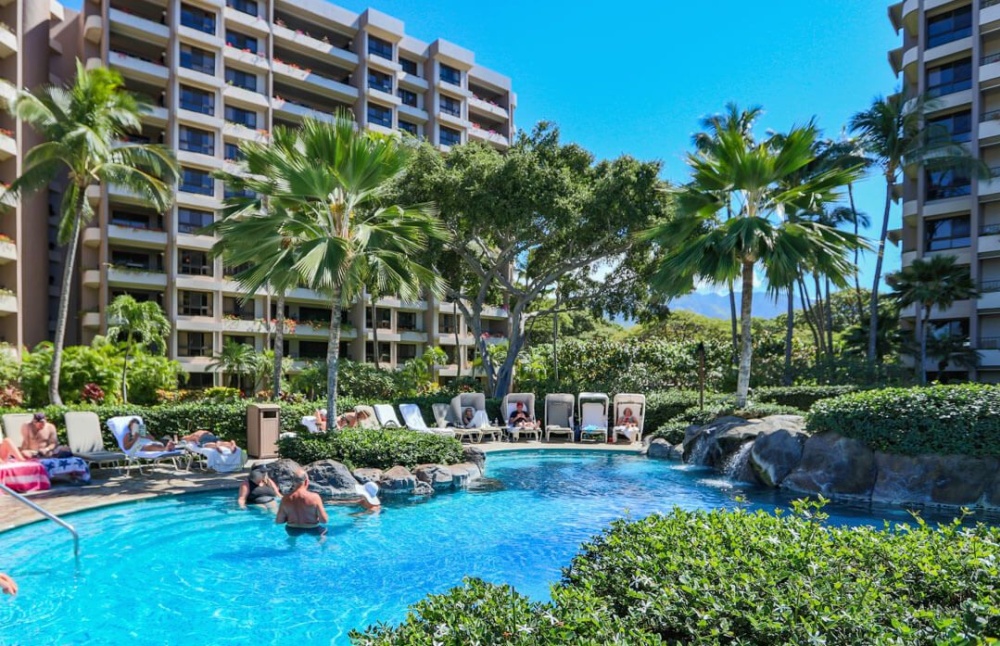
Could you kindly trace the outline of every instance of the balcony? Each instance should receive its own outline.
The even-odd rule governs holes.
[[[485,129],[473,122],[471,127],[468,132],[469,138],[486,142],[498,147],[503,148],[509,147],[509,141],[507,137],[500,133],[493,130]]]
[[[82,282],[85,287],[96,288],[100,286],[101,282],[101,272],[97,269],[88,269],[83,272]]]
[[[225,60],[244,64],[264,71],[268,71],[270,66],[266,57],[254,53],[248,50],[241,50],[227,44],[224,48],[224,56]]]
[[[1000,367],[1000,349],[997,349],[997,342],[1000,342],[1000,338],[992,337],[984,337],[979,339],[980,368],[995,368]],[[991,345],[992,347],[988,348],[981,344]]]
[[[984,310],[996,310],[1000,311],[1000,280],[985,280],[980,283],[980,296],[978,300],[978,308],[981,312]]]
[[[957,38],[954,40],[926,49],[924,57],[924,62],[928,64],[972,49],[972,38],[969,34],[969,30],[965,30],[965,36]],[[913,59],[910,64],[916,65],[916,53],[917,47],[914,47],[909,50],[914,52]],[[904,55],[904,69],[907,68],[908,55]],[[955,33],[948,36],[953,38],[960,34]],[[908,76],[912,70],[907,70]],[[915,79],[915,73],[911,75]]]
[[[275,74],[282,77],[285,81],[321,94],[325,96],[330,96],[347,103],[352,103],[357,99],[359,94],[357,88],[321,75],[309,69],[294,66],[276,59],[271,63]]]
[[[990,255],[995,256],[1000,255],[1000,224],[990,224],[980,228],[977,251],[981,255]]]
[[[4,265],[17,260],[17,251],[15,243],[5,236],[0,236],[0,265]]]
[[[165,231],[145,228],[137,228],[112,224],[107,227],[107,237],[110,242],[120,242],[129,246],[146,248],[151,249],[162,249],[166,247],[167,241],[167,235]]]
[[[15,314],[18,312],[18,305],[17,296],[8,290],[2,290],[0,293],[0,317]]]
[[[980,197],[985,198],[992,196],[1000,195],[1000,166],[996,167],[991,167],[989,170],[990,178],[979,181],[979,193]]]
[[[423,123],[427,122],[429,118],[428,113],[423,109],[400,103],[397,108],[399,116],[407,119],[412,122]]]
[[[221,169],[223,166],[223,160],[217,157],[213,154],[206,154],[182,150],[176,150],[177,161],[187,166],[193,166],[206,169]]]
[[[277,116],[290,117],[301,119],[309,118],[321,121],[332,122],[334,119],[334,115],[328,112],[314,109],[295,102],[291,100],[278,97],[274,97],[273,102],[273,106]]]
[[[259,16],[254,16],[227,6],[224,10],[224,17],[227,26],[238,25],[252,32],[258,36],[266,36],[269,31],[269,26],[267,21],[263,18]]]
[[[338,65],[352,71],[356,68],[359,62],[358,56],[352,52],[315,38],[301,31],[297,31],[274,23],[272,30],[277,42],[281,41],[282,45],[301,53],[321,57],[324,61],[329,57]]]
[[[143,59],[121,51],[111,51],[108,57],[110,66],[119,70],[124,76],[134,78],[159,86],[164,87],[169,76],[167,68],[159,62]]]
[[[92,312],[84,312],[82,319],[82,324],[84,328],[93,329],[99,329],[101,325],[101,318],[100,313],[91,311]]]
[[[426,92],[429,88],[429,84],[427,80],[418,76],[404,72],[397,73],[397,80],[400,85],[408,87],[410,89],[415,89],[422,93]]]
[[[231,137],[253,141],[260,143],[266,143],[270,137],[268,130],[255,130],[238,123],[226,121],[223,127],[223,135]]]
[[[258,92],[231,85],[227,85],[223,90],[223,96],[227,99],[227,103],[233,101],[250,105],[255,107],[267,109],[269,105],[266,97]]]
[[[979,19],[980,23],[980,27],[983,32],[991,31],[1000,27],[1000,4],[994,0],[982,0]],[[916,3],[916,0],[908,0],[907,4]]]
[[[83,230],[82,243],[89,248],[98,248],[103,240],[103,233],[101,228],[97,226],[89,226]]]
[[[494,116],[504,120],[509,118],[508,110],[493,102],[488,101],[477,96],[473,95],[469,99],[468,103],[470,111],[476,111],[480,113]]]
[[[103,33],[103,18],[98,14],[93,14],[87,17],[84,26],[84,38],[91,43],[100,45]]]
[[[154,42],[160,44],[166,44],[170,36],[169,28],[165,25],[113,8],[109,12],[109,21],[115,32],[148,42]]]
[[[2,129],[0,129],[0,162],[16,156],[17,152],[17,146],[16,142],[13,138],[11,131]]]
[[[108,271],[108,282],[111,284],[141,288],[154,288],[165,289],[167,282],[167,278],[165,273],[154,269],[134,268],[128,268],[113,266],[109,266]]]

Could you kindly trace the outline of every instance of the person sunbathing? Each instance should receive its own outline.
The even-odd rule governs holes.
[[[32,420],[25,424],[21,430],[22,439],[20,447],[15,446],[9,439],[4,439],[0,446],[0,460],[6,461],[12,459],[20,461],[36,458],[68,457],[73,454],[68,447],[59,444],[57,431],[54,425],[47,421],[44,413],[39,412],[34,414]]]
[[[185,442],[189,442],[198,445],[200,448],[222,450],[227,450],[234,453],[238,448],[235,442],[221,440],[209,430],[197,430],[190,434],[182,436],[180,439]]]
[[[540,426],[526,410],[523,402],[516,402],[516,408],[514,412],[509,418],[509,425],[513,427],[533,429],[538,429]]]
[[[301,466],[296,466],[292,473],[292,488],[281,500],[276,516],[275,523],[280,524],[285,524],[287,533],[292,536],[309,533],[323,536],[326,532],[325,524],[328,520],[327,513],[320,497],[315,493],[308,491],[309,477]]]
[[[137,417],[129,421],[126,433],[123,440],[123,448],[131,453],[146,452],[157,452],[170,451],[174,450],[175,446],[173,441],[162,442],[149,437],[145,427]]]
[[[278,485],[269,478],[265,465],[259,464],[253,467],[248,475],[247,479],[242,482],[239,488],[238,504],[243,510],[248,505],[260,505],[275,509],[275,501],[280,498]]]
[[[369,415],[366,411],[362,410],[363,411],[353,411],[345,413],[337,418],[337,429],[350,428],[356,427],[368,419]]]
[[[325,432],[327,427],[327,412],[323,409],[318,409],[314,412],[314,416],[316,420],[316,427],[320,432]]]
[[[475,416],[475,410],[471,407],[466,407],[463,411],[462,420],[462,424],[463,428],[469,428],[472,423]]]

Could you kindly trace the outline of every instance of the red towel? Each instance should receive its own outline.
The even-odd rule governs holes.
[[[13,461],[11,462],[0,463],[0,482],[14,491],[20,493],[35,491],[42,491],[50,489],[50,481],[44,466],[39,462],[33,461],[19,462]]]

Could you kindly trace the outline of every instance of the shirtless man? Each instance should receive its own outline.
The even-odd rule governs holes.
[[[6,438],[0,446],[0,459],[5,460],[11,458],[22,461],[27,459],[51,457],[70,452],[70,448],[59,445],[57,432],[55,426],[47,421],[44,413],[40,412],[34,414],[32,420],[25,424],[21,430],[22,439],[20,447],[16,447]]]
[[[296,466],[292,474],[292,488],[281,500],[276,517],[276,524],[285,524],[287,533],[292,536],[307,534],[325,535],[326,530],[324,524],[328,522],[328,517],[322,501],[319,495],[308,491],[308,476],[301,466]]]

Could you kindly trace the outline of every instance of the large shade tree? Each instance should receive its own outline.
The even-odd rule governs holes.
[[[77,60],[74,82],[68,87],[47,86],[35,92],[19,91],[11,106],[11,113],[31,126],[45,140],[26,153],[21,173],[4,193],[3,200],[9,206],[22,195],[45,189],[51,183],[65,176],[66,184],[59,209],[58,242],[66,247],[49,385],[49,397],[52,404],[60,405],[59,378],[77,253],[81,229],[93,219],[94,211],[86,193],[90,186],[112,184],[123,188],[159,210],[165,210],[173,199],[172,187],[178,176],[178,169],[171,152],[163,146],[129,141],[129,135],[140,132],[142,116],[149,106],[127,90],[119,73],[105,68],[87,69]]]
[[[656,222],[668,211],[658,162],[641,162],[627,156],[599,162],[583,147],[561,143],[558,129],[544,122],[528,133],[522,133],[504,154],[478,142],[457,146],[444,156],[426,144],[397,188],[406,201],[434,201],[451,238],[433,250],[435,264],[449,279],[448,297],[454,300],[472,329],[490,392],[499,397],[510,391],[516,359],[524,347],[529,320],[552,312],[557,306],[544,306],[558,280],[560,287],[559,310],[582,308],[635,312],[638,305],[636,294],[649,293],[642,280],[648,249],[636,243],[635,234]],[[503,308],[508,318],[509,341],[502,357],[490,352],[483,318],[491,306]]]
[[[388,199],[387,188],[404,171],[411,156],[411,145],[397,136],[358,130],[349,113],[339,112],[332,123],[307,119],[296,131],[276,127],[271,145],[244,149],[244,172],[225,177],[230,188],[247,196],[230,201],[216,230],[220,237],[217,249],[230,265],[248,265],[236,277],[245,291],[251,294],[278,279],[283,285],[293,275],[299,285],[328,295],[331,311],[327,358],[327,410],[332,419],[335,415],[342,308],[361,295],[375,265],[386,281],[391,277],[409,276],[432,291],[442,291],[444,282],[430,269],[416,261],[431,240],[445,236],[429,203],[402,206]]]
[[[654,285],[669,296],[687,293],[699,279],[724,284],[730,280],[739,281],[741,296],[741,337],[736,402],[740,407],[746,404],[752,360],[751,320],[755,273],[759,267],[776,285],[797,273],[810,259],[822,257],[826,263],[837,266],[839,275],[847,275],[851,267],[845,256],[857,241],[851,234],[815,221],[785,219],[786,210],[813,212],[838,198],[840,189],[859,175],[856,169],[833,168],[805,176],[794,182],[787,181],[816,159],[814,147],[819,132],[812,124],[757,141],[737,127],[718,132],[711,147],[688,154],[687,162],[691,170],[691,183],[676,191],[677,217],[647,231],[645,235],[667,251],[654,278]],[[729,209],[733,216],[722,220],[718,214]]]
[[[127,372],[133,344],[143,349],[161,354],[165,353],[167,337],[171,329],[171,325],[159,304],[154,301],[138,301],[129,294],[122,294],[114,299],[107,308],[108,327],[106,336],[109,341],[125,341],[125,354],[122,367],[121,384],[122,402],[128,404],[127,387]]]

